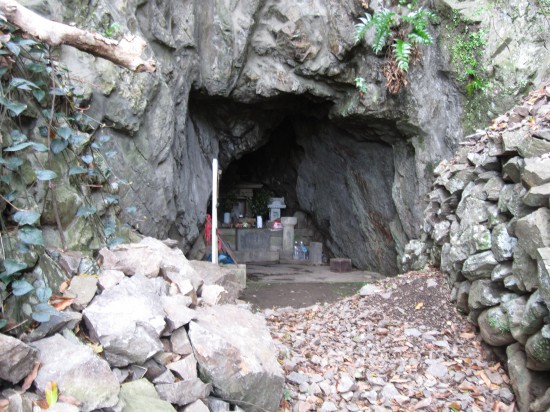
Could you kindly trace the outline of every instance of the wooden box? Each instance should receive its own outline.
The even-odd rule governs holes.
[[[351,259],[345,258],[334,258],[330,259],[330,270],[333,272],[343,273],[344,272],[348,272],[352,271]]]

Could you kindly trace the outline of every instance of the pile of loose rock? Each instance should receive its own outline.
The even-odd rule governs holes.
[[[257,411],[275,411],[280,403],[284,378],[276,357],[276,351],[263,318],[250,312],[247,308],[233,304],[244,285],[246,274],[242,268],[234,265],[221,268],[205,262],[188,262],[181,251],[155,239],[145,238],[140,243],[124,245],[100,251],[102,261],[101,270],[95,275],[76,274],[82,257],[77,254],[65,254],[60,257],[63,266],[76,270],[61,298],[71,304],[68,308],[53,314],[48,322],[43,323],[20,339],[0,333],[0,381],[4,406],[9,404],[9,411],[33,411],[33,404],[43,398],[47,385],[57,382],[60,403],[48,410],[89,411],[100,409],[104,411],[223,411],[234,410]],[[34,381],[34,391],[27,390]],[[61,268],[52,261],[61,274]]]
[[[452,290],[451,296],[459,310],[478,326],[483,340],[494,347],[506,348],[509,372],[521,411],[547,411],[550,407],[550,262],[550,84],[528,95],[524,104],[497,119],[491,127],[466,138],[456,156],[449,161],[444,161],[435,169],[436,181],[430,194],[423,227],[424,237],[409,243],[403,261],[404,269],[419,268],[429,261],[436,264],[447,274]]]

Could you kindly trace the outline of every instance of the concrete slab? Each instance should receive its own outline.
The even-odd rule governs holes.
[[[342,273],[337,273],[331,272],[329,266],[310,266],[302,264],[285,263],[277,264],[263,263],[265,264],[249,263],[247,266],[247,280],[268,283],[371,283],[383,278],[383,276],[375,272],[354,270],[350,272]]]

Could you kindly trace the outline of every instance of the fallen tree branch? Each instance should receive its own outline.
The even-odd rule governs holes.
[[[153,59],[143,60],[141,56],[146,46],[146,42],[138,37],[125,37],[120,40],[110,39],[101,35],[47,19],[26,8],[14,0],[0,0],[0,11],[10,23],[29,34],[52,46],[63,45],[68,45],[95,56],[103,58],[135,72],[154,72],[156,68],[156,63]]]

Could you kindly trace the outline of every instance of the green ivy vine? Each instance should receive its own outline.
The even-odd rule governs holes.
[[[30,283],[24,275],[37,263],[28,257],[44,254],[45,243],[42,224],[46,215],[53,215],[63,249],[67,249],[59,214],[57,197],[59,185],[70,185],[84,200],[73,218],[89,220],[100,241],[111,246],[122,241],[117,235],[116,213],[100,215],[97,202],[92,201],[92,193],[101,193],[101,208],[116,207],[119,200],[115,190],[105,194],[104,187],[109,187],[109,179],[113,178],[104,157],[99,150],[109,139],[108,134],[99,134],[104,126],[86,115],[86,99],[71,82],[70,73],[56,61],[50,47],[21,33],[0,15],[0,256],[0,329],[6,326],[8,320],[5,315],[6,303],[11,296],[18,298],[34,292],[32,319],[38,322],[48,321],[55,308],[48,304],[53,291],[41,280]]]

